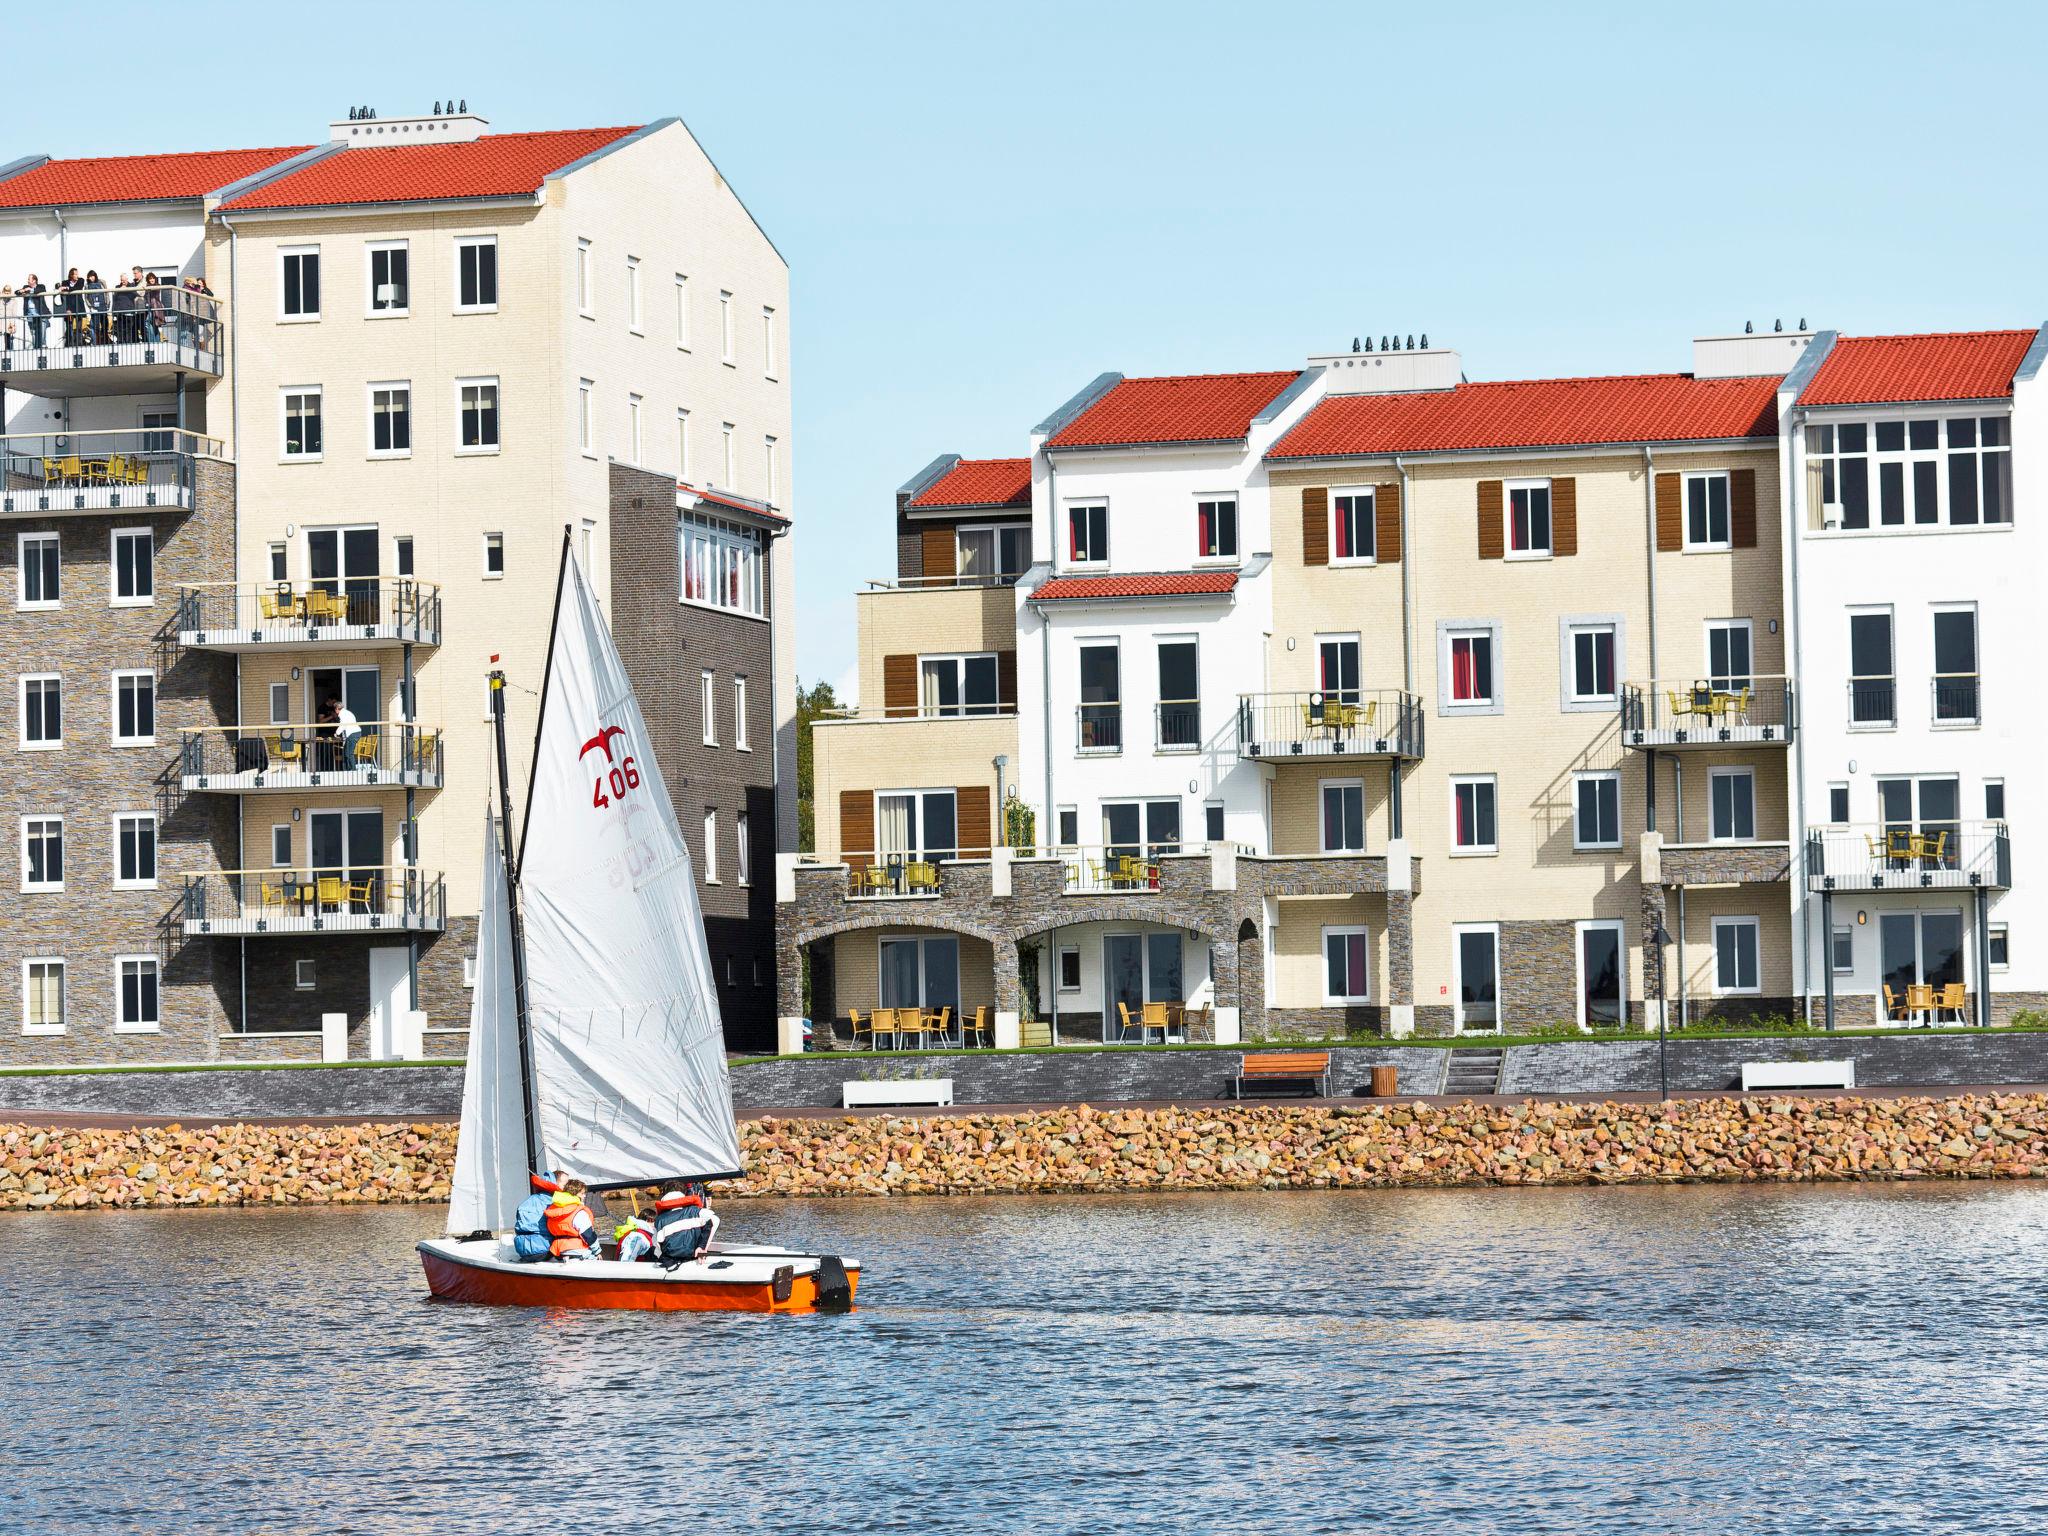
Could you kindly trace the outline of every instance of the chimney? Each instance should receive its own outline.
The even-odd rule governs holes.
[[[466,100],[434,103],[436,111],[417,116],[382,117],[370,106],[351,107],[346,118],[330,123],[330,142],[347,144],[352,147],[387,147],[408,143],[469,142],[481,136],[488,128],[487,120],[467,110]]]
[[[1799,330],[1759,332],[1747,327],[1743,333],[1696,337],[1693,342],[1693,375],[1699,379],[1777,376],[1785,376],[1797,361],[1814,332],[1805,328],[1803,318]]]
[[[1448,390],[1463,381],[1461,354],[1449,348],[1431,347],[1425,332],[1418,347],[1414,335],[1392,336],[1390,344],[1375,351],[1368,342],[1365,350],[1310,356],[1307,366],[1324,369],[1327,395],[1364,394]]]

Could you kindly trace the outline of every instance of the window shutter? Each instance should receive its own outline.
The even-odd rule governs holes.
[[[1551,485],[1552,533],[1552,554],[1559,557],[1577,555],[1576,482],[1574,477],[1553,478]]]
[[[1754,548],[1757,542],[1756,474],[1753,468],[1742,468],[1730,472],[1730,543],[1735,548]]]
[[[872,791],[847,789],[840,794],[840,853],[845,862],[855,870],[867,868],[874,850],[875,836],[874,801]]]
[[[1018,706],[1017,683],[1017,652],[1013,649],[997,652],[998,676],[998,704],[1001,711],[1015,711]]]
[[[991,791],[987,785],[956,787],[956,834],[959,855],[964,858],[986,857],[991,849]]]
[[[1304,487],[1302,495],[1303,537],[1303,563],[1312,566],[1328,565],[1329,559],[1329,528],[1328,491],[1326,487]]]
[[[1382,563],[1399,562],[1402,557],[1401,534],[1401,487],[1397,482],[1376,486],[1374,496],[1375,518],[1375,559]]]
[[[916,715],[918,707],[918,684],[917,657],[913,654],[894,654],[883,657],[884,714],[896,717]]]
[[[1497,480],[1481,480],[1477,485],[1478,555],[1480,559],[1501,559],[1505,556],[1503,515],[1504,499],[1503,481]]]
[[[922,531],[923,577],[928,578],[953,578],[956,574],[955,529],[950,525],[926,526]]]
[[[1683,517],[1681,475],[1667,472],[1655,476],[1655,511],[1656,547],[1659,552],[1677,552],[1683,549]]]

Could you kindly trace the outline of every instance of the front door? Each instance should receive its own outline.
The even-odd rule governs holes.
[[[1887,995],[1881,999],[1883,1016],[1896,1021],[1908,1000],[1907,987],[1917,984],[1939,987],[1964,983],[1964,921],[1960,910],[1880,913],[1880,979]]]
[[[1458,998],[1457,1021],[1460,1029],[1470,1031],[1497,1031],[1500,1026],[1497,960],[1497,933],[1491,929],[1465,929],[1455,933]]]
[[[369,949],[369,1056],[376,1060],[400,1059],[417,1048],[408,1026],[411,1003],[408,951],[405,946],[376,946]]]
[[[1104,938],[1104,974],[1105,1000],[1103,1024],[1105,1040],[1114,1042],[1124,1037],[1123,1010],[1127,1010],[1134,1027],[1141,1015],[1144,999],[1144,938],[1137,934],[1111,934]]]
[[[1580,952],[1579,959],[1581,1025],[1591,1028],[1619,1027],[1624,1015],[1622,928],[1620,923],[1590,922],[1581,926],[1579,933]]]

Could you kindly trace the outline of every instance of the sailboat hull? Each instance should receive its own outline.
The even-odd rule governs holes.
[[[860,1277],[858,1261],[844,1262],[846,1286],[843,1302],[834,1297],[828,1280],[821,1300],[821,1273],[828,1262],[821,1257],[747,1246],[715,1247],[705,1259],[667,1269],[653,1263],[602,1260],[521,1262],[512,1256],[509,1241],[495,1238],[426,1240],[417,1244],[431,1293],[440,1300],[490,1306],[609,1310],[804,1313],[850,1305]]]

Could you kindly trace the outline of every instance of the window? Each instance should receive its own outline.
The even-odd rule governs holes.
[[[643,334],[641,298],[640,263],[639,258],[629,255],[626,259],[626,273],[628,324],[629,331],[634,334]]]
[[[1916,833],[1937,841],[1944,849],[1937,863],[1953,870],[1961,865],[1961,852],[1957,845],[1961,824],[1961,786],[1959,778],[1944,776],[1920,777],[1879,777],[1875,781],[1879,812],[1888,843],[1893,835]],[[1924,859],[1888,859],[1886,869],[1923,871],[1937,862],[1932,855]]]
[[[1833,783],[1828,786],[1828,816],[1830,823],[1838,825],[1847,824],[1850,818],[1849,786],[1845,783]]]
[[[501,532],[488,532],[483,535],[483,574],[486,579],[501,579],[505,572],[505,559],[504,536]]]
[[[2006,787],[2003,780],[1986,780],[1984,784],[1984,811],[1985,819],[1991,821],[2004,821],[2006,817]]]
[[[64,825],[62,816],[30,816],[22,818],[22,870],[21,887],[23,891],[63,891],[65,882],[64,857]]]
[[[310,460],[321,458],[323,450],[322,425],[322,392],[319,386],[292,387],[281,392],[282,430],[282,458]]]
[[[1082,985],[1081,966],[1081,953],[1078,947],[1061,946],[1058,955],[1058,987],[1060,991],[1079,991]]]
[[[1951,525],[1994,524],[2010,521],[2012,500],[2009,419],[2004,417],[1947,418],[1946,427],[1948,453],[1947,464],[1948,520]]]
[[[691,477],[691,462],[689,424],[689,410],[679,407],[676,414],[679,478],[687,483]]]
[[[369,385],[370,433],[369,452],[371,457],[406,457],[410,455],[410,388],[407,382],[373,384]]]
[[[287,545],[282,542],[273,542],[268,545],[268,559],[269,579],[273,582],[284,582],[287,578]]]
[[[1709,773],[1710,808],[1710,840],[1715,842],[1752,841],[1756,838],[1753,770],[1745,768],[1714,768]]]
[[[717,862],[717,810],[715,806],[704,806],[702,827],[703,879],[706,884],[718,883]]]
[[[1317,636],[1318,656],[1317,688],[1331,701],[1354,704],[1360,702],[1360,639],[1355,635],[1321,635]]]
[[[929,716],[994,715],[1000,712],[998,661],[995,653],[919,657],[920,713]]]
[[[17,534],[18,583],[17,608],[23,610],[54,609],[60,606],[61,576],[59,534],[49,533]]]
[[[578,555],[584,571],[595,574],[595,550],[594,545],[596,525],[593,519],[586,518],[581,520],[578,529]]]
[[[721,451],[722,477],[717,484],[727,489],[737,489],[734,425],[724,421],[721,425]]]
[[[396,536],[393,541],[394,561],[394,574],[401,577],[410,577],[415,575],[414,560],[414,542],[412,536]]]
[[[1960,527],[2007,523],[2013,514],[2009,417],[1923,417],[1809,425],[1806,440],[1810,499],[1823,525],[1856,532],[1872,528],[1872,469],[1875,465],[1877,528],[1946,526]]]
[[[47,750],[61,747],[63,743],[63,717],[61,697],[61,679],[56,675],[29,675],[21,678],[20,730],[18,744],[23,750]]]
[[[1070,848],[1078,846],[1078,809],[1073,806],[1060,806],[1057,811],[1057,839],[1059,847]]]
[[[320,250],[316,247],[285,247],[280,250],[281,270],[280,317],[290,320],[317,320],[320,315]]]
[[[689,512],[678,518],[678,535],[681,545],[682,600],[758,616],[765,616],[762,541],[759,531]]]
[[[141,450],[145,453],[165,453],[173,451],[177,443],[174,430],[180,426],[176,410],[155,410],[143,409],[138,412],[138,426],[142,429],[140,437]]]
[[[1892,616],[1890,609],[1850,614],[1850,726],[1888,728],[1896,723],[1896,687],[1893,669]]]
[[[1120,655],[1116,642],[1083,643],[1078,649],[1079,695],[1078,718],[1078,750],[1085,754],[1105,754],[1121,752]]]
[[[1686,515],[1684,546],[1687,550],[1725,550],[1731,547],[1730,523],[1729,476],[1726,472],[1689,473],[1683,478]]]
[[[733,295],[728,291],[721,291],[719,297],[721,336],[721,358],[726,365],[731,366],[735,364],[735,348],[734,321],[732,303]]]
[[[1029,567],[1030,528],[1028,524],[964,525],[956,529],[955,572],[962,585],[993,584],[1012,581]]]
[[[146,670],[122,670],[112,674],[113,695],[112,740],[115,746],[153,746],[155,739],[154,696],[154,674]]]
[[[1574,778],[1575,814],[1574,847],[1581,850],[1618,849],[1621,845],[1620,820],[1620,774],[1614,770],[1577,773]]]
[[[736,852],[735,867],[737,883],[742,886],[751,885],[751,866],[750,825],[748,812],[743,809],[736,812]]]
[[[643,397],[636,393],[628,393],[628,431],[627,462],[638,465],[643,461]]]
[[[1451,782],[1453,821],[1453,848],[1455,853],[1497,853],[1496,782],[1494,775],[1453,778]]]
[[[945,790],[910,790],[878,792],[875,798],[876,853],[885,861],[894,858],[900,860],[947,860],[957,856],[957,811],[955,791]]]
[[[456,266],[456,313],[494,312],[498,304],[497,246],[495,236],[458,237],[455,242]]]
[[[269,722],[273,724],[291,724],[291,686],[289,682],[272,682],[268,687],[269,710]]]
[[[1725,691],[1740,691],[1753,683],[1752,658],[1752,625],[1749,619],[1709,621],[1706,626],[1707,661],[1711,688]]]
[[[1495,683],[1497,630],[1448,628],[1440,625],[1440,633],[1443,637],[1444,691],[1445,709],[1471,712],[1493,712],[1496,706]]]
[[[778,353],[776,335],[776,317],[773,307],[764,307],[762,313],[763,359],[764,377],[772,382],[779,376]]]
[[[111,532],[111,605],[119,607],[152,605],[154,600],[154,574],[153,570],[154,536],[150,528],[117,528]]]
[[[776,502],[778,491],[778,446],[776,438],[772,435],[764,437],[765,482],[765,500],[772,505]]]
[[[23,961],[23,1034],[63,1034],[66,1026],[65,1005],[65,961],[54,958],[30,958]]]
[[[734,677],[733,700],[734,726],[733,731],[735,749],[742,751],[751,751],[748,715],[748,678],[742,674]]]
[[[576,244],[575,269],[576,302],[579,313],[586,317],[594,316],[591,274],[591,240],[579,237]]]
[[[1319,786],[1321,809],[1321,848],[1324,853],[1363,852],[1365,844],[1363,821],[1363,787],[1360,779],[1322,781]]]
[[[1376,532],[1374,492],[1370,487],[1339,487],[1331,492],[1331,564],[1370,564],[1376,559]]]
[[[1836,975],[1851,974],[1854,969],[1854,927],[1847,925],[1838,925],[1833,929],[1831,943],[1831,964]]]
[[[316,961],[308,958],[297,958],[294,964],[294,985],[296,990],[306,991],[315,990],[317,983]]]
[[[1325,1003],[1331,1005],[1363,1003],[1369,1001],[1369,968],[1368,933],[1364,927],[1323,927],[1322,935],[1325,964]]]
[[[1158,691],[1156,745],[1158,751],[1197,751],[1201,745],[1198,641],[1191,637],[1161,639],[1157,646]]]
[[[707,667],[700,672],[700,695],[702,735],[702,744],[708,746],[717,746],[715,671]]]
[[[458,453],[489,453],[498,451],[501,445],[499,411],[499,382],[495,376],[457,380],[459,434]],[[587,415],[589,399],[587,392],[580,397],[580,402]]]
[[[578,439],[580,451],[585,455],[594,457],[594,381],[580,378],[578,385]]]
[[[2003,970],[2009,967],[2009,947],[2008,926],[2004,924],[1991,924],[1988,928],[1987,942],[1988,954],[1988,964],[1992,969]]]
[[[1976,608],[1972,605],[1934,610],[1932,615],[1933,632],[1932,722],[1937,725],[1975,725],[1979,720],[1980,696]]]
[[[1237,504],[1234,497],[1205,497],[1197,500],[1197,541],[1196,558],[1201,559],[1236,560],[1238,556]]]
[[[1077,565],[1103,564],[1108,561],[1107,503],[1072,505],[1068,509],[1068,562]]]
[[[368,312],[372,318],[402,316],[409,311],[408,250],[406,242],[383,242],[368,245]]]
[[[476,968],[477,960],[475,954],[463,956],[462,963],[462,984],[465,990],[473,990],[476,984]]]
[[[126,955],[117,957],[115,964],[119,999],[116,1032],[154,1032],[160,1028],[159,997],[159,961],[153,956]]]
[[[289,868],[292,864],[292,845],[291,826],[287,824],[273,824],[270,830],[271,863],[274,868]]]
[[[675,333],[675,343],[678,348],[687,351],[690,347],[689,294],[688,277],[679,273],[674,275]]]
[[[1759,923],[1755,917],[1717,917],[1712,920],[1712,933],[1715,955],[1715,981],[1717,993],[1754,994],[1760,991],[1759,960]]]
[[[1150,857],[1179,851],[1181,844],[1181,803],[1177,798],[1139,801],[1105,801],[1102,805],[1102,841],[1106,854],[1112,856]]]
[[[1221,844],[1225,839],[1224,805],[1218,801],[1210,801],[1204,805],[1205,837],[1210,844]]]
[[[907,1008],[933,1012],[949,1008],[958,1016],[960,1007],[960,946],[957,938],[919,938],[880,939],[876,945],[880,1007]]]
[[[1570,680],[1569,703],[1605,705],[1614,703],[1618,697],[1616,677],[1616,626],[1612,624],[1581,624],[1568,629]]]
[[[1506,487],[1508,506],[1508,558],[1547,558],[1552,551],[1551,506],[1551,486],[1549,480],[1509,481]]]

